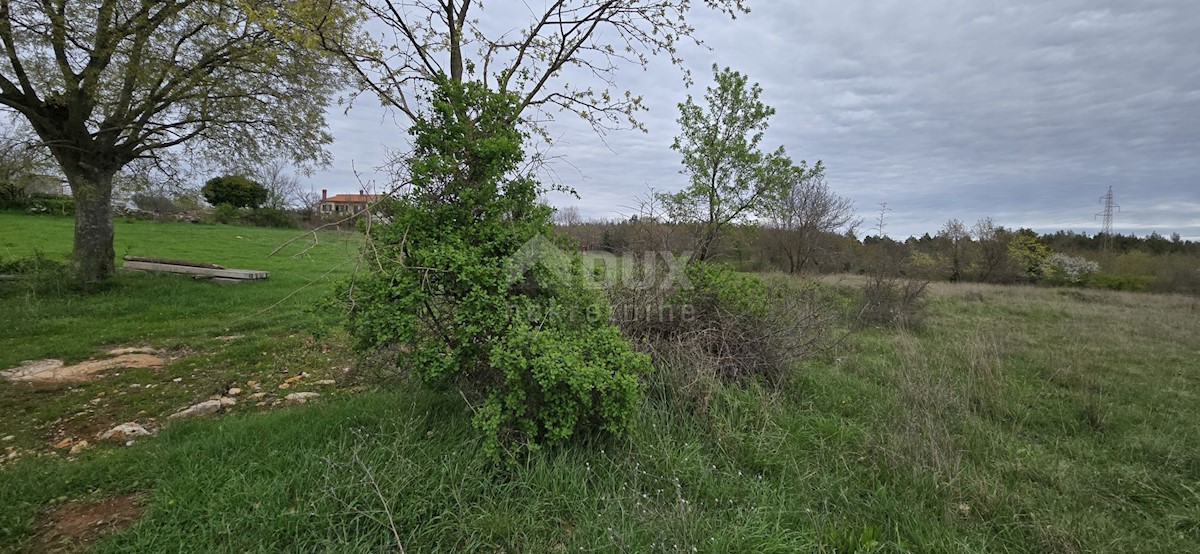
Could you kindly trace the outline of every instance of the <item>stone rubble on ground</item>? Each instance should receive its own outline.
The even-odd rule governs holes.
[[[326,379],[324,380],[320,380],[315,382],[316,385],[333,385],[337,382],[336,381],[332,379]]]
[[[152,434],[140,424],[133,422],[127,422],[112,428],[99,436],[99,440],[116,440],[118,441],[127,440],[134,437],[147,436]]]
[[[191,417],[215,414],[229,406],[236,405],[236,400],[232,398],[221,397],[217,399],[201,402],[187,408],[169,416],[169,419],[174,419]]]
[[[228,396],[232,397],[237,396],[242,393],[242,389],[240,388],[234,387],[227,390],[227,396]]]
[[[88,441],[82,440],[72,445],[68,454],[75,455],[79,453],[90,446]]]
[[[320,393],[310,392],[295,392],[287,395],[284,400],[289,404],[302,404],[307,402],[308,400],[320,397]]]

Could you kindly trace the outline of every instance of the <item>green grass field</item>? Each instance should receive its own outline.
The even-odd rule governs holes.
[[[306,256],[265,255],[293,232],[224,226],[118,222],[117,252],[192,259],[273,272],[266,283],[224,286],[170,276],[122,275],[110,291],[94,296],[7,294],[0,316],[0,369],[34,357],[81,360],[110,345],[147,344],[165,348],[176,358],[161,371],[139,370],[75,386],[38,387],[0,382],[0,436],[15,436],[3,444],[31,452],[0,466],[0,550],[45,550],[46,517],[58,506],[135,492],[145,509],[131,526],[90,543],[96,552],[284,552],[459,551],[502,552],[1176,552],[1200,551],[1200,300],[1188,297],[1041,288],[946,284],[934,286],[920,330],[858,330],[826,358],[799,367],[781,390],[722,388],[704,413],[672,404],[652,391],[628,440],[591,440],[531,456],[515,468],[488,465],[463,400],[402,383],[360,392],[337,386],[315,404],[285,408],[242,406],[218,418],[170,423],[156,436],[129,446],[102,444],[70,457],[50,446],[66,432],[81,436],[113,422],[155,418],[235,384],[260,379],[268,391],[298,371],[335,378],[351,362],[332,307],[323,307],[335,281],[353,269],[355,236],[326,233]],[[0,256],[63,255],[69,248],[69,220],[0,214]]]

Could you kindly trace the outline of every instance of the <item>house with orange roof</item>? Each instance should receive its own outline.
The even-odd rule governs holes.
[[[319,206],[319,210],[322,215],[352,215],[367,210],[369,206],[377,201],[381,195],[367,194],[362,190],[358,190],[358,194],[337,194],[329,197],[327,189],[322,189],[322,197]]]

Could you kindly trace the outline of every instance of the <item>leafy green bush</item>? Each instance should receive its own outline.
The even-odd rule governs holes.
[[[0,209],[7,210],[23,210],[28,208],[30,198],[26,193],[24,187],[10,183],[0,183]]]
[[[625,432],[642,394],[637,377],[651,368],[647,358],[635,352],[607,322],[608,309],[577,256],[557,249],[550,238],[552,209],[537,202],[540,184],[515,172],[522,158],[522,135],[515,127],[515,98],[493,93],[476,83],[456,84],[446,81],[433,94],[431,116],[413,123],[414,151],[406,162],[412,189],[381,207],[385,217],[371,226],[364,252],[369,273],[356,276],[340,293],[348,312],[347,326],[361,351],[390,353],[396,368],[437,389],[456,389],[475,407],[475,424],[486,433],[483,448],[493,456],[508,448],[535,449],[560,443],[579,432],[598,430],[618,434]]]
[[[284,210],[276,208],[257,208],[244,215],[241,219],[247,224],[263,227],[288,228],[296,227],[297,223],[294,215]]]
[[[722,264],[696,262],[688,265],[685,271],[690,285],[680,290],[675,296],[674,303],[692,305],[698,318],[712,319],[728,315],[758,319],[766,316],[770,310],[770,299],[765,283],[755,275],[737,272],[730,265]]]
[[[485,449],[493,451],[506,442],[521,441],[536,449],[541,444],[558,444],[581,431],[596,429],[619,435],[628,429],[642,395],[638,375],[646,371],[648,363],[644,356],[634,352],[617,330],[601,321],[575,328],[557,325],[539,329],[529,322],[518,320],[490,350],[488,363],[503,376],[501,382],[492,387],[477,417],[477,424],[486,432]]]
[[[1100,273],[1096,273],[1082,276],[1080,283],[1084,286],[1090,288],[1107,289],[1121,291],[1143,291],[1153,282],[1153,278],[1138,276],[1122,276]]]
[[[0,185],[0,210],[19,210],[33,214],[62,215],[74,215],[74,197],[67,196],[38,194],[30,195],[26,194],[24,189],[15,185]]]
[[[232,224],[240,222],[246,213],[245,209],[236,207],[230,204],[217,204],[213,213],[214,222],[226,224]]]
[[[0,297],[6,294],[19,293],[35,295],[56,294],[72,290],[75,282],[70,276],[68,263],[50,258],[38,250],[32,257],[10,259],[0,258]]]
[[[211,179],[202,187],[201,192],[206,201],[215,206],[219,206],[225,204],[240,208],[257,208],[267,201],[269,193],[264,186],[242,175],[227,175]]]

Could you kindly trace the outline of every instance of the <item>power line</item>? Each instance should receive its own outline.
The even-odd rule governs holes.
[[[1097,213],[1094,217],[1103,217],[1103,223],[1101,233],[1102,236],[1103,252],[1107,254],[1111,251],[1113,239],[1113,212],[1114,208],[1120,211],[1120,206],[1114,202],[1112,187],[1110,185],[1105,195],[1100,197],[1099,201],[1104,205],[1104,209],[1101,213]]]

